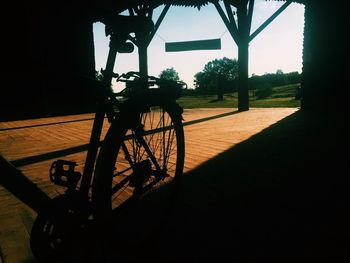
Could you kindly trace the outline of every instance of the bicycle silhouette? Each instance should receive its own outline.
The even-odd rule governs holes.
[[[183,110],[176,102],[186,84],[180,81],[171,81],[143,75],[137,72],[130,72],[120,75],[113,73],[117,53],[133,51],[133,45],[127,41],[129,34],[133,33],[138,30],[148,30],[152,28],[153,23],[145,18],[117,16],[106,24],[106,33],[110,38],[109,52],[105,68],[102,72],[102,81],[95,81],[98,92],[96,108],[84,169],[82,175],[75,170],[76,163],[64,160],[57,160],[52,164],[49,172],[50,180],[55,184],[66,187],[66,192],[50,200],[50,204],[46,211],[40,211],[33,225],[30,238],[30,243],[33,254],[39,259],[46,260],[64,252],[69,244],[72,233],[76,233],[92,220],[104,222],[111,220],[112,212],[118,209],[126,209],[133,206],[137,201],[151,191],[164,184],[171,182],[171,193],[174,194],[179,186],[179,180],[182,176],[184,163],[184,135],[182,123],[182,114]],[[120,82],[125,82],[125,89],[115,94],[110,86],[114,77]],[[101,134],[105,116],[111,124],[100,146]],[[6,171],[11,168],[9,163],[1,157],[1,170]]]

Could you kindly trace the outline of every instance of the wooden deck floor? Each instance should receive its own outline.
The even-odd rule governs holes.
[[[81,171],[86,153],[83,146],[88,143],[92,122],[92,114],[79,115],[0,123],[0,154],[17,166],[29,179],[38,184],[41,189],[52,197],[57,193],[55,187],[49,182],[48,170],[53,160],[61,158],[78,162]],[[238,143],[243,141],[296,111],[294,108],[262,108],[239,113],[230,109],[200,109],[186,110],[183,115],[184,119],[186,151],[185,172],[189,171]],[[29,262],[32,257],[28,240],[33,220],[36,216],[35,212],[21,203],[0,185],[0,261],[16,263],[23,262]],[[108,127],[107,123],[104,127],[104,134]]]

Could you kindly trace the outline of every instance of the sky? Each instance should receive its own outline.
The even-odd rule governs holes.
[[[210,4],[199,9],[172,6],[169,10],[148,48],[148,59],[149,75],[158,76],[162,70],[173,67],[179,74],[180,79],[186,82],[189,87],[193,87],[194,74],[203,70],[205,64],[213,59],[227,57],[233,59],[238,59],[238,50],[235,43],[214,6]],[[274,73],[279,69],[286,73],[294,71],[302,72],[302,52],[304,17],[304,5],[293,3],[266,28],[250,42],[249,51],[249,75],[262,75],[266,73]],[[193,40],[212,39],[221,38],[221,50],[216,50],[173,52],[165,52],[165,42],[188,41]],[[109,38],[105,36],[103,23],[94,23],[94,35],[96,70],[104,69],[107,58]],[[251,32],[253,32],[284,3],[278,2],[266,2],[262,0],[256,0],[253,15]],[[131,71],[138,71],[138,55],[136,46],[134,52],[127,54],[118,54],[113,72],[120,73]],[[153,17],[155,22],[162,9],[162,7],[155,9]],[[116,91],[123,87],[114,83],[113,86]]]

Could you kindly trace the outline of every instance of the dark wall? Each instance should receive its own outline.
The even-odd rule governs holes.
[[[302,109],[316,111],[327,111],[342,110],[345,105],[346,93],[345,71],[348,56],[345,50],[345,46],[348,40],[345,39],[346,35],[345,24],[345,1],[324,1],[307,1],[305,8],[304,48],[303,51],[303,70],[302,93]]]
[[[0,121],[41,117],[92,111],[94,107],[95,93],[92,85],[88,78],[94,78],[95,63],[94,58],[93,31],[92,32],[93,19],[87,9],[62,1],[59,6],[55,0],[56,5],[52,3],[29,3],[14,5],[8,9],[14,14],[9,17],[3,26],[3,40],[5,44],[5,60],[3,72],[5,79],[1,88]]]

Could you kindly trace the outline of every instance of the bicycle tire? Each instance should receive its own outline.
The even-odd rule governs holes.
[[[79,232],[81,225],[80,216],[77,215],[77,204],[66,194],[56,196],[52,200],[52,206],[61,212],[61,215],[39,214],[35,220],[32,227],[30,237],[30,247],[33,254],[39,262],[48,262],[63,257],[71,252],[72,240],[74,235]]]
[[[112,124],[106,135],[97,160],[92,189],[92,196],[94,208],[94,218],[106,219],[111,217],[111,212],[121,207],[125,207],[126,203],[130,204],[138,200],[164,183],[167,185],[171,185],[168,190],[171,198],[175,196],[178,190],[183,171],[185,150],[184,135],[182,120],[182,109],[177,103],[168,103],[161,105],[145,106],[150,108],[150,112],[133,112],[121,113],[115,123]],[[155,161],[151,154],[145,148],[145,142],[155,157],[159,167],[156,167]],[[120,185],[123,180],[123,187],[112,195],[117,184],[120,189]],[[141,128],[138,120],[139,117],[141,121]],[[145,188],[148,191],[142,192]]]

